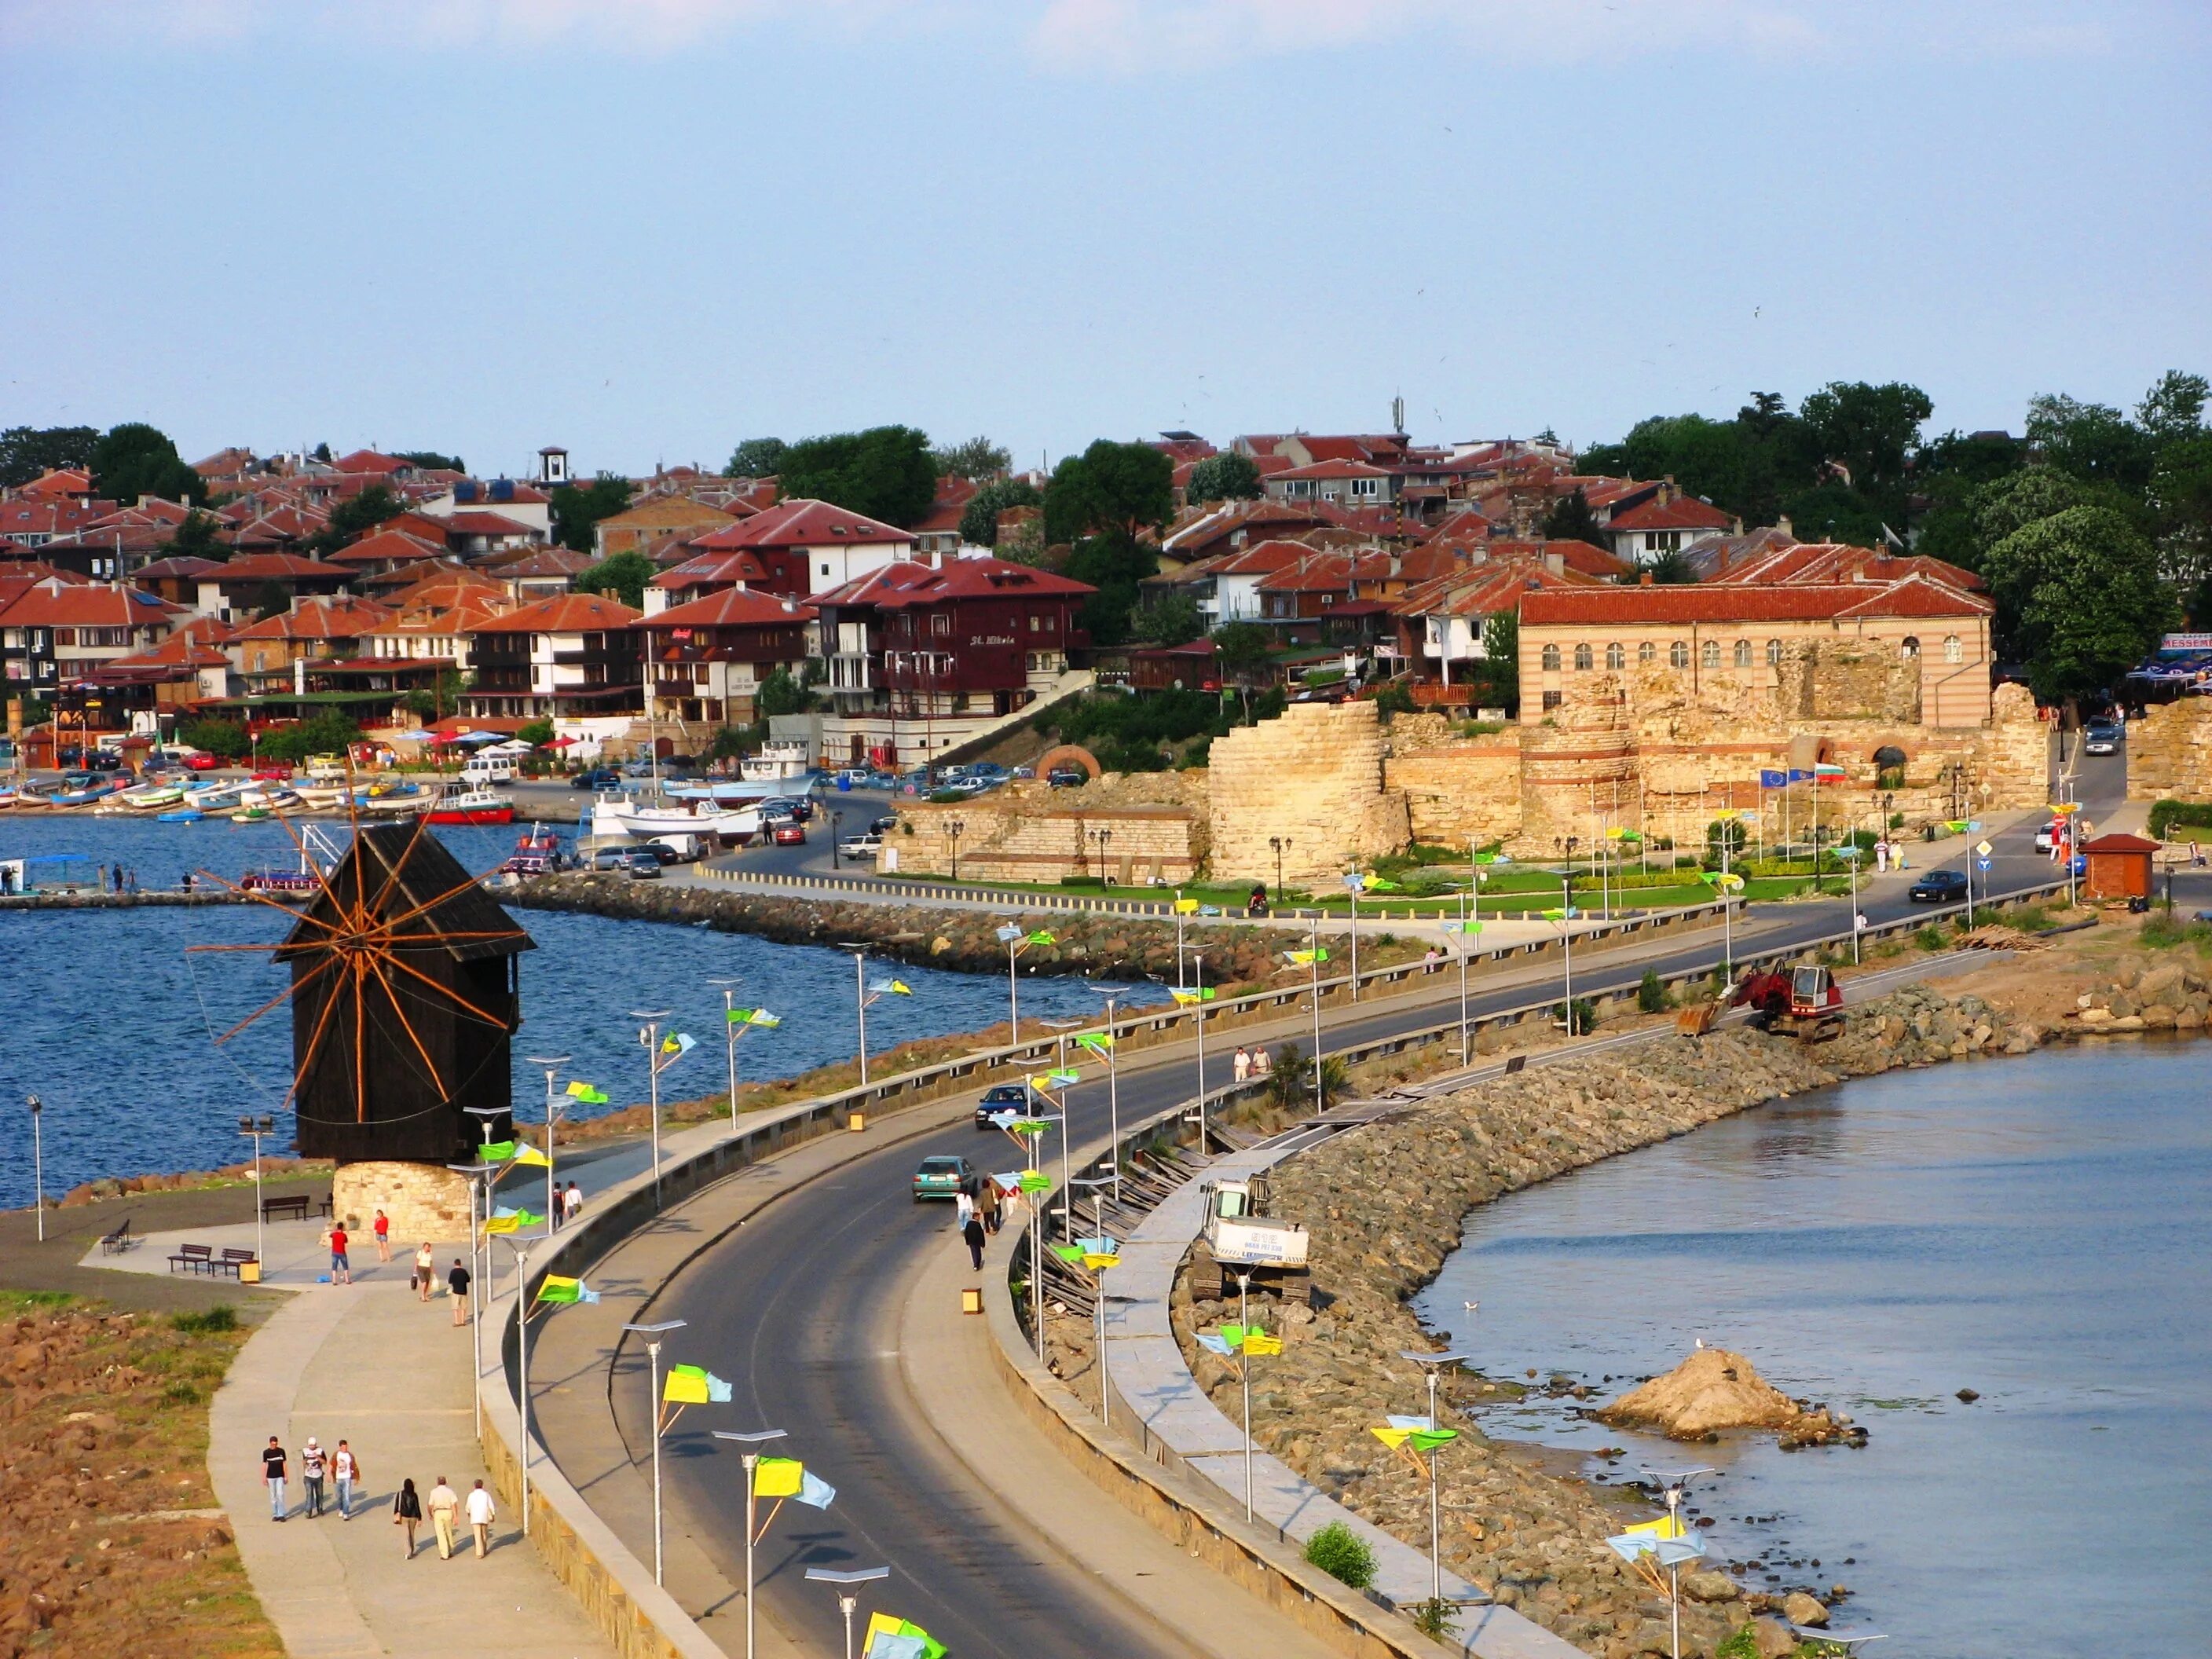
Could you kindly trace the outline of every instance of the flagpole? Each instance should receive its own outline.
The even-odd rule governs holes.
[[[647,1049],[648,1060],[651,1153],[654,1192],[654,1206],[657,1212],[662,1206],[658,1079],[661,1066],[659,1052],[659,1022],[667,1018],[670,1011],[633,1011],[633,1017],[649,1022],[641,1031],[641,1042]]]
[[[1197,1000],[1194,1005],[1198,1088],[1197,1093],[1200,1138],[1199,1150],[1201,1156],[1210,1156],[1210,1138],[1207,1118],[1207,1104],[1205,1076],[1204,1024],[1206,1015],[1203,976],[1203,953],[1194,953]]]
[[[548,1209],[546,1220],[549,1237],[557,1226],[560,1218],[560,1206],[555,1187],[555,1123],[556,1099],[554,1084],[559,1067],[571,1057],[564,1054],[560,1056],[528,1056],[528,1063],[538,1066],[544,1073],[546,1087],[545,1108],[547,1136],[546,1153],[547,1162],[546,1184]]]
[[[734,1004],[734,988],[740,981],[734,980],[708,980],[709,983],[717,984],[721,988],[725,1003],[725,1027],[727,1082],[733,1134],[738,1128],[738,1075],[736,1061],[736,1048],[738,1028],[733,1018]]]

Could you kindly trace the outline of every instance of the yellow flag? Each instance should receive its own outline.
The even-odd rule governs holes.
[[[550,1168],[552,1164],[544,1152],[526,1143],[518,1144],[512,1163],[516,1166]]]
[[[802,1490],[804,1466],[799,1460],[781,1458],[762,1457],[755,1468],[754,1495],[763,1498],[787,1498],[795,1496]]]
[[[1200,901],[1194,898],[1182,898],[1176,901],[1175,908],[1178,914],[1189,915],[1196,914],[1200,908]]]
[[[1249,1355],[1265,1357],[1279,1354],[1283,1349],[1282,1339],[1258,1330],[1253,1330],[1245,1335],[1243,1345],[1243,1352]]]
[[[1683,1522],[1677,1516],[1666,1516],[1652,1522],[1627,1526],[1623,1528],[1623,1535],[1646,1535],[1662,1540],[1676,1540],[1686,1536],[1686,1531]]]

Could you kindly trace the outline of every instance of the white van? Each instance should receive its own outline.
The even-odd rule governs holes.
[[[512,783],[515,776],[512,760],[506,757],[480,754],[469,757],[463,765],[459,776],[465,783],[477,786]]]

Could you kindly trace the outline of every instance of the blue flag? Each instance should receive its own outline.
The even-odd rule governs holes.
[[[1788,775],[1781,769],[1761,769],[1759,776],[1759,786],[1762,789],[1780,788],[1786,787],[1788,781]]]

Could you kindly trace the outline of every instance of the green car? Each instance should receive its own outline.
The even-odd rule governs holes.
[[[941,1155],[925,1158],[912,1177],[912,1196],[916,1203],[933,1199],[953,1200],[974,1180],[974,1171],[966,1159],[957,1156]]]

